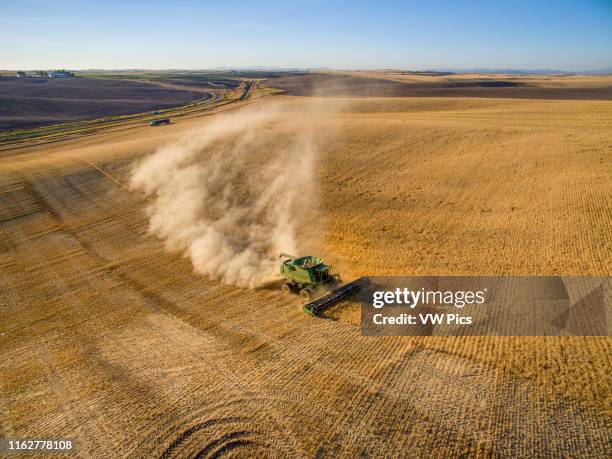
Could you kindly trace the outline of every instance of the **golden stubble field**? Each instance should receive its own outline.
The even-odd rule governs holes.
[[[363,71],[341,72],[329,72],[332,73],[360,77],[382,79],[390,81],[413,83],[431,83],[435,82],[444,83],[459,81],[479,80],[484,81],[509,81],[542,88],[563,88],[567,89],[586,88],[602,88],[609,87],[612,83],[612,75],[558,75],[552,74],[548,75],[538,74],[475,74],[465,73],[457,74],[441,72],[437,77],[430,72],[405,72],[390,70],[388,71]]]
[[[207,120],[195,118],[159,131],[148,128],[93,136],[86,139],[0,152],[0,303],[2,307],[0,385],[1,436],[76,437],[79,456],[218,456],[222,454],[292,456],[317,455],[403,455],[557,456],[561,454],[607,457],[612,396],[609,377],[611,345],[610,338],[361,338],[354,303],[342,303],[328,313],[339,320],[317,320],[301,313],[299,301],[272,288],[245,290],[194,275],[191,263],[147,233],[146,199],[126,187],[134,160]],[[609,275],[611,262],[611,194],[612,102],[602,101],[415,98],[311,100],[286,97],[260,100],[255,104],[277,104],[288,99],[284,118],[310,126],[322,139],[316,163],[317,206],[299,228],[300,238],[340,268],[345,277],[392,274],[546,274]],[[266,126],[272,135],[283,130],[283,120]]]

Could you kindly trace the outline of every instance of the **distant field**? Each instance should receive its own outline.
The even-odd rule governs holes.
[[[347,74],[333,73],[306,74],[286,76],[266,81],[267,86],[283,91],[286,95],[311,96],[395,97],[468,97],[491,98],[547,99],[569,100],[573,99],[592,100],[612,100],[612,77],[607,76],[595,77],[552,76],[480,75],[442,74],[428,75],[404,72],[352,72]]]
[[[189,87],[182,89],[175,84],[170,87],[143,81],[130,81],[115,79],[72,78],[68,79],[21,79],[9,77],[0,77],[0,130],[29,128],[39,126],[107,116],[122,115],[183,105],[212,97],[205,90]]]

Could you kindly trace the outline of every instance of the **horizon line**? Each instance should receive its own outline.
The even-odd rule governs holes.
[[[584,70],[569,70],[549,68],[494,67],[472,67],[468,68],[440,67],[417,69],[409,69],[393,67],[369,68],[336,68],[325,66],[311,67],[255,66],[220,66],[207,68],[203,67],[177,67],[155,68],[150,67],[116,68],[101,67],[71,68],[61,66],[50,68],[8,68],[0,69],[0,72],[37,71],[51,71],[60,69],[77,72],[96,71],[140,72],[147,71],[187,71],[192,72],[215,71],[221,72],[226,71],[269,71],[273,72],[292,71],[348,71],[363,72],[390,71],[416,73],[423,72],[431,72],[444,73],[448,72],[459,73],[503,73],[510,72],[567,74],[612,73],[612,67],[595,68]]]

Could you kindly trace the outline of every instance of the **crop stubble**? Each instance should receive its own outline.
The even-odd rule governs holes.
[[[81,456],[107,457],[110,453],[167,456],[193,454],[254,453],[266,449],[282,456],[326,453],[391,455],[398,447],[410,455],[429,450],[451,455],[467,453],[538,456],[566,451],[604,456],[609,452],[610,338],[361,338],[355,326],[355,306],[347,303],[330,311],[339,321],[315,320],[301,313],[298,301],[273,289],[245,290],[219,284],[193,274],[189,261],[164,251],[162,243],[147,235],[143,198],[119,185],[127,182],[130,160],[143,151],[110,147],[93,139],[87,149],[76,143],[4,157],[0,165],[0,300],[2,304],[2,436],[75,436]],[[539,101],[415,99],[346,100],[343,113],[299,114],[299,98],[290,116],[304,116],[304,122],[333,123],[339,134],[320,156],[321,207],[311,220],[324,229],[323,253],[348,276],[383,274],[610,274],[610,162],[612,106],[604,101]]]

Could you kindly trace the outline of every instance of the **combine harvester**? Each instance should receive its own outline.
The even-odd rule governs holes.
[[[326,309],[340,300],[360,290],[368,281],[367,277],[361,277],[340,287],[341,281],[339,274],[333,273],[331,265],[326,265],[321,258],[312,256],[296,257],[283,253],[279,256],[286,259],[281,263],[280,273],[286,280],[282,287],[283,292],[297,292],[305,303],[303,311],[316,317]],[[329,292],[314,300],[312,298],[316,292],[323,289]],[[329,287],[337,287],[330,291]]]

